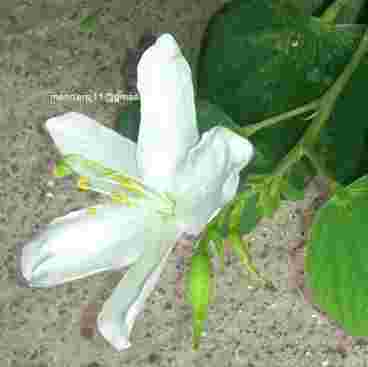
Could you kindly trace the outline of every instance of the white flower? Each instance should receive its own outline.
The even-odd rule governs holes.
[[[81,176],[79,186],[109,195],[113,199],[107,204],[72,212],[51,222],[46,229],[21,248],[18,258],[19,272],[29,287],[49,287],[108,270],[116,270],[131,266],[104,305],[97,322],[99,331],[118,351],[130,347],[129,337],[134,321],[157,282],[169,255],[176,242],[184,233],[198,235],[213,216],[235,195],[239,181],[239,172],[252,160],[253,148],[249,141],[223,127],[212,128],[199,139],[197,127],[191,71],[174,38],[169,34],[164,34],[143,54],[138,66],[138,88],[141,99],[141,122],[137,145],[131,141],[82,114],[71,112],[49,119],[46,123],[46,128],[73,171]]]

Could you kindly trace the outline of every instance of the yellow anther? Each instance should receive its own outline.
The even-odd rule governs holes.
[[[113,174],[114,171],[113,170],[109,168],[105,168],[104,166],[97,162],[90,160],[84,160],[83,158],[82,163],[82,164],[84,167],[92,169],[96,173],[104,175],[108,175]]]
[[[109,176],[113,181],[117,182],[120,186],[129,191],[134,192],[134,193],[143,195],[145,191],[144,187],[137,181],[131,178],[123,176],[124,175],[119,175],[113,174],[115,175],[109,175]]]
[[[130,202],[128,198],[128,195],[124,193],[118,192],[113,192],[111,195],[111,200],[114,202],[124,204],[129,204]]]
[[[91,215],[96,215],[97,211],[98,210],[94,207],[89,207],[91,208],[87,208],[87,213]]]
[[[88,191],[90,189],[89,182],[88,178],[85,176],[80,176],[78,180],[78,181],[77,185],[80,190],[84,191]]]

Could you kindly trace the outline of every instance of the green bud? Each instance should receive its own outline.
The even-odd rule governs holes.
[[[213,295],[213,291],[212,264],[208,252],[200,251],[193,255],[192,260],[191,267],[187,281],[187,297],[192,306],[193,328],[193,349],[198,349],[203,326],[208,314],[208,308]]]
[[[73,172],[69,165],[68,164],[65,160],[61,160],[57,162],[53,170],[53,174],[54,176],[59,178],[71,175]]]

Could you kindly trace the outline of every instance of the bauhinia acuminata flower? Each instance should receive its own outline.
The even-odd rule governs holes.
[[[104,271],[130,267],[103,306],[97,320],[98,330],[118,351],[130,347],[129,337],[135,320],[158,281],[168,257],[176,242],[185,234],[199,235],[211,218],[235,196],[239,181],[239,173],[250,161],[253,155],[253,147],[249,141],[226,128],[216,127],[203,134],[200,139],[196,123],[196,114],[191,71],[174,38],[169,34],[163,34],[142,56],[138,65],[138,89],[141,100],[141,119],[139,135],[137,144],[84,115],[72,112],[51,118],[46,122],[46,128],[64,158],[56,169],[57,176],[73,173],[79,174],[79,187],[84,190],[92,190],[108,196],[108,202],[67,214],[52,221],[42,232],[20,248],[18,259],[18,271],[24,283],[31,287],[50,287]]]

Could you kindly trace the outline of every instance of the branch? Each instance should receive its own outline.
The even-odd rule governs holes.
[[[269,118],[257,123],[234,130],[239,134],[245,137],[248,137],[254,134],[259,130],[263,128],[271,126],[281,121],[286,120],[304,113],[310,111],[315,111],[319,109],[320,103],[320,98],[305,105],[292,110],[281,114],[274,117]]]

